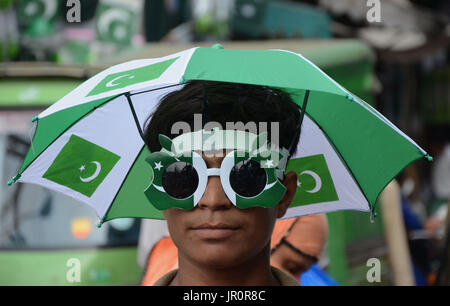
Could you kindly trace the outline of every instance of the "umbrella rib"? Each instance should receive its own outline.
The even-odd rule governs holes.
[[[129,106],[133,116],[134,120],[136,124],[136,126],[141,137],[141,138],[144,142],[145,143],[143,132],[138,120],[137,115],[134,108],[130,97],[130,93],[128,91],[125,95],[128,101]]]
[[[298,124],[296,129],[297,131],[290,144],[288,148],[290,155],[294,142],[298,134],[299,139],[298,142],[300,142],[301,128],[304,116],[306,109],[306,107],[308,100],[310,92],[310,90],[306,90],[303,102],[301,109],[299,124]]]
[[[301,127],[305,112],[306,112],[306,107],[308,100],[310,92],[310,90],[306,90],[302,106],[301,111],[301,115],[299,124],[301,130]]]
[[[150,89],[133,93],[129,92],[128,93],[130,96],[142,94],[158,90],[160,90],[177,86],[183,85],[184,84],[180,84],[176,83],[178,84],[173,84],[161,87],[155,88]]]

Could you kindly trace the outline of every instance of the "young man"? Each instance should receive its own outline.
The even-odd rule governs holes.
[[[326,243],[328,232],[328,224],[325,214],[322,213],[293,218],[278,220],[275,224],[271,239],[271,253],[270,262],[272,266],[280,269],[290,275],[299,282],[301,274],[307,271],[313,264],[317,262],[322,253]],[[178,269],[178,251],[172,240],[167,233],[165,236],[158,240],[146,255],[146,262],[142,264],[145,268],[141,283],[142,286],[152,286],[156,282],[164,275],[172,270]],[[144,227],[140,229],[145,231],[144,237],[148,237],[154,227],[150,228]]]
[[[227,149],[220,154],[205,154],[208,152],[198,152],[211,172],[217,174],[208,174],[207,181],[204,191],[193,209],[168,208],[163,211],[171,237],[178,250],[178,269],[170,272],[157,281],[155,285],[228,285],[232,286],[298,285],[297,281],[278,269],[270,266],[270,252],[271,236],[276,219],[283,217],[295,194],[297,186],[297,173],[291,172],[277,177],[282,182],[284,192],[277,198],[277,203],[264,207],[266,203],[255,203],[244,209],[233,203],[221,177],[215,171],[221,168],[224,156],[231,150]],[[296,150],[299,134],[300,111],[296,104],[283,92],[259,86],[214,82],[193,81],[185,85],[181,90],[173,92],[163,98],[145,129],[144,137],[151,152],[161,151],[161,134],[173,139],[179,135],[171,131],[175,122],[186,122],[194,130],[194,114],[203,114],[204,123],[215,121],[224,127],[230,122],[254,123],[267,122],[267,134],[272,143],[271,122],[277,122],[279,126],[278,142],[280,147],[289,149],[291,156]],[[251,165],[247,164],[233,172],[236,178],[231,182],[241,186],[244,192],[251,191],[258,169],[247,171]],[[192,168],[185,167],[165,173],[161,179],[174,188],[184,186],[189,189],[189,182],[178,181],[174,178],[178,175],[192,172]],[[160,171],[166,163],[152,162],[156,167],[153,171]],[[193,185],[204,178],[193,176],[191,181]],[[224,180],[231,180],[231,175]]]

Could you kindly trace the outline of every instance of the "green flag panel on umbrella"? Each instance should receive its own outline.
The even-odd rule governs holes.
[[[53,162],[42,177],[81,193],[89,197],[93,194],[120,158],[121,157],[95,144],[73,134],[72,134],[68,142],[61,150]]]
[[[151,203],[149,203],[143,191],[147,189],[152,179],[153,174],[150,166],[145,162],[145,158],[149,156],[150,152],[145,146],[143,148],[129,172],[126,179],[120,189],[102,221],[112,220],[116,218],[131,217],[135,217],[159,219],[163,220],[164,218],[161,211],[156,209]]]
[[[31,147],[14,181],[38,184],[75,198],[92,206],[103,221],[122,217],[137,217],[161,219],[162,215],[145,196],[144,191],[150,184],[151,169],[144,162],[149,153],[141,136],[148,118],[153,112],[164,95],[180,88],[188,80],[205,80],[262,85],[285,90],[300,107],[306,91],[310,92],[297,151],[288,163],[286,171],[296,171],[298,176],[297,193],[285,217],[292,217],[309,214],[347,209],[367,211],[373,207],[380,192],[401,170],[416,159],[427,156],[426,152],[388,120],[364,101],[353,95],[301,55],[281,50],[228,50],[217,48],[194,48],[156,59],[141,59],[113,66],[95,75],[34,118],[37,124]]]
[[[318,154],[290,160],[292,161],[290,167],[298,172],[297,191],[293,201],[295,204],[302,205],[327,202],[338,201],[339,199],[336,192],[335,186],[323,154]]]
[[[220,49],[213,52],[208,48],[198,48],[193,54],[188,66],[184,75],[184,80],[207,80],[262,85],[283,88],[289,88],[316,91],[321,91],[338,95],[346,95],[339,86],[329,81],[329,78],[319,69],[308,62],[300,60],[297,54],[288,52],[281,50],[230,50]],[[233,69],[229,69],[232,65]]]
[[[322,128],[330,143],[338,150],[339,154],[355,177],[370,203],[374,204],[380,192],[406,165],[415,160],[422,157],[426,154],[420,147],[396,128],[391,128],[392,124],[374,110],[366,111],[367,106],[361,107],[361,103],[354,101],[358,98],[346,99],[334,99],[328,95],[318,92],[313,92],[311,97],[315,103],[308,104],[307,114]]]

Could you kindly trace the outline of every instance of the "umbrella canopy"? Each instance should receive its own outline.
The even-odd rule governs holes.
[[[163,219],[162,213],[151,205],[143,193],[149,184],[152,171],[145,159],[150,153],[144,144],[142,133],[147,118],[155,109],[163,96],[182,87],[185,82],[192,80],[205,80],[260,85],[281,89],[289,94],[294,102],[302,107],[305,94],[309,93],[308,103],[305,110],[297,152],[289,161],[286,171],[296,171],[298,175],[297,192],[285,218],[317,213],[348,209],[367,211],[373,210],[377,197],[386,185],[408,164],[422,157],[430,158],[424,150],[371,106],[346,90],[302,55],[282,50],[226,50],[219,45],[212,48],[194,48],[157,59],[134,60],[108,68],[89,79],[33,119],[36,128],[30,149],[18,173],[10,182],[34,183],[63,193],[90,205],[96,212],[102,222],[120,217],[135,217]]]

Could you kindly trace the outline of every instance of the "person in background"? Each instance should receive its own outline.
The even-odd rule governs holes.
[[[277,221],[274,228],[271,239],[271,254],[270,263],[274,266],[289,274],[296,279],[299,280],[301,274],[309,269],[313,264],[317,262],[324,248],[328,234],[328,226],[327,219],[325,214],[318,214],[287,219]],[[168,233],[156,243],[149,254],[141,283],[144,286],[151,286],[160,278],[168,272],[178,268],[178,256],[177,249]]]
[[[289,274],[299,280],[301,274],[305,272],[314,264],[318,261],[325,246],[328,234],[328,226],[327,219],[325,214],[316,214],[301,217],[281,220],[277,221],[272,235],[271,246],[271,264]]]

